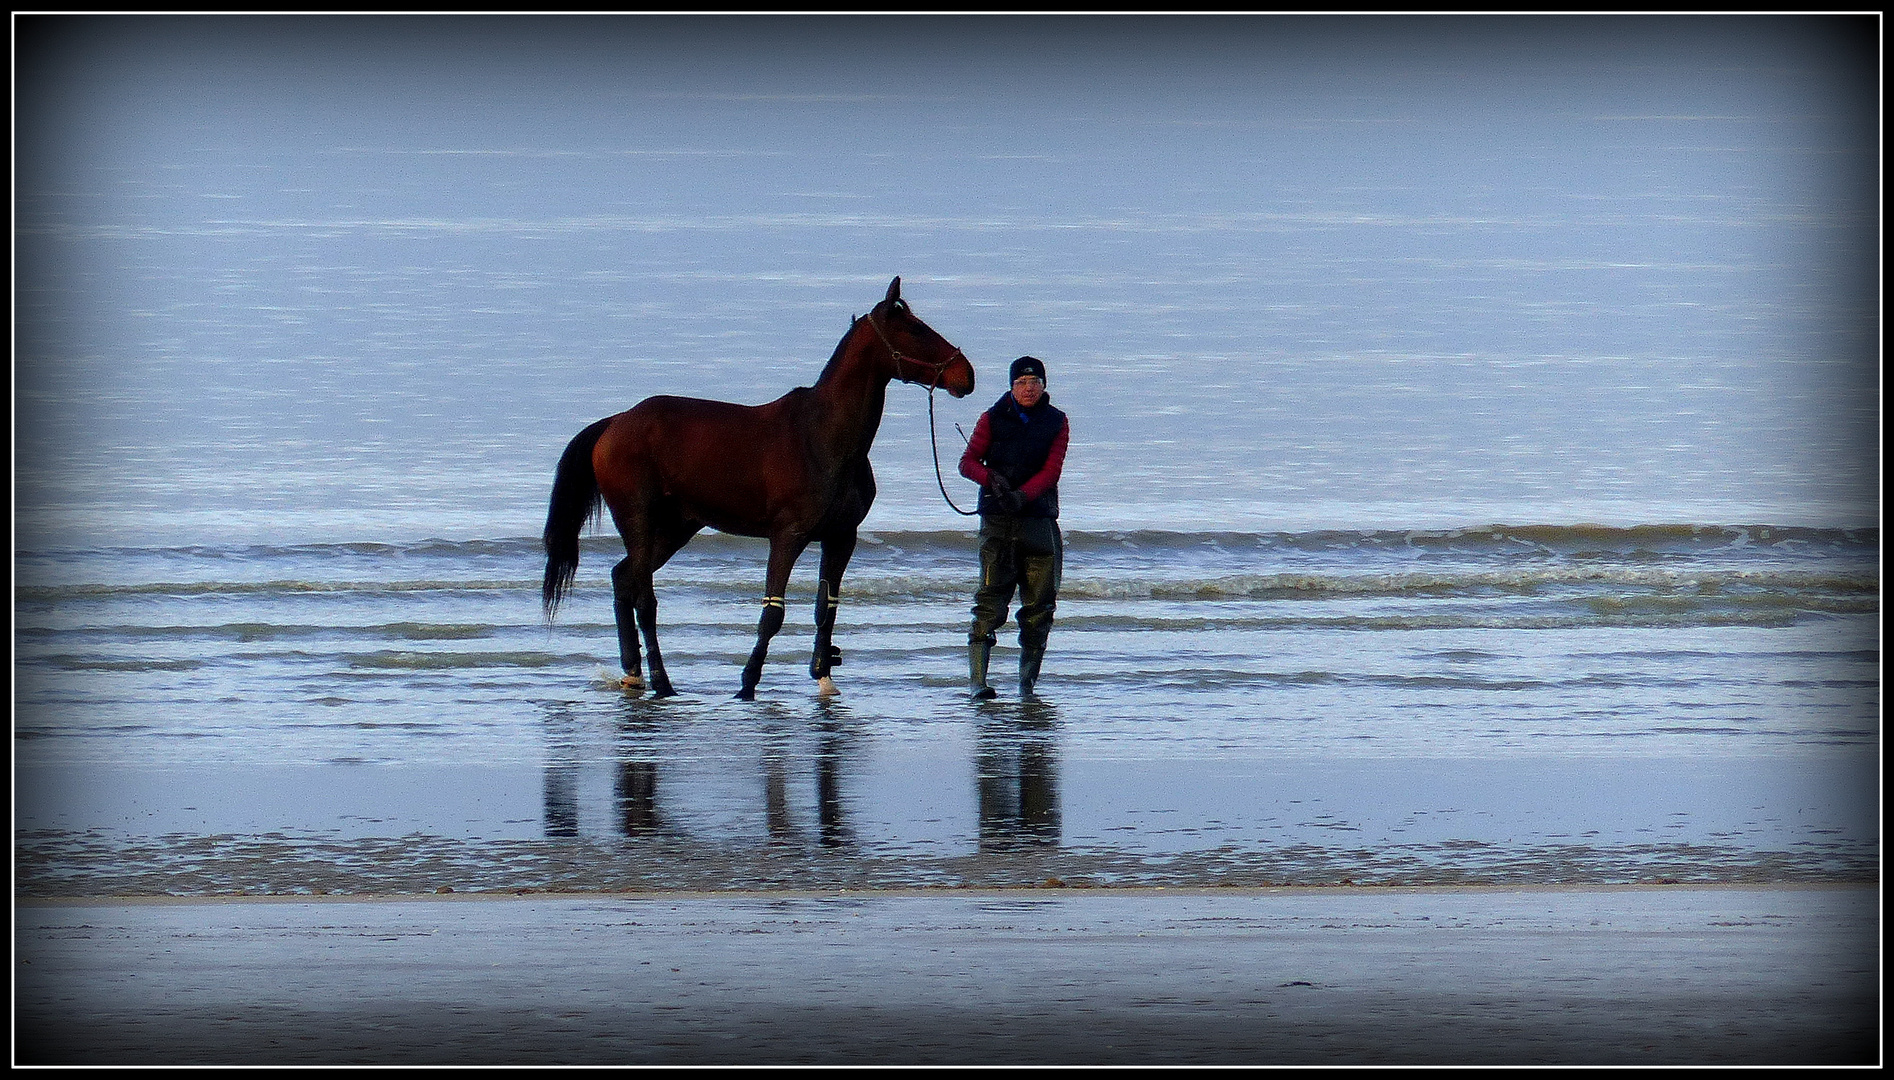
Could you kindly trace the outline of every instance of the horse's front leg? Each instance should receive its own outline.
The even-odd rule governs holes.
[[[841,652],[831,642],[839,605],[839,595],[842,577],[856,544],[856,534],[852,531],[843,536],[823,540],[820,575],[814,615],[816,632],[809,674],[818,681],[818,694],[830,696],[840,693],[830,676],[832,668],[841,663]]]
[[[742,684],[735,697],[741,700],[753,700],[767,656],[769,642],[780,629],[785,617],[784,596],[789,578],[795,562],[806,545],[807,539],[772,537],[763,610],[759,620],[756,643],[742,673]]]

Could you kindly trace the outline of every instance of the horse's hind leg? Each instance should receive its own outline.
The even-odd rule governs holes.
[[[651,687],[655,697],[673,696],[676,692],[671,683],[663,663],[656,632],[656,598],[651,576],[648,572],[643,576],[636,604],[638,621],[643,633],[651,678]]]
[[[818,693],[827,696],[839,693],[830,676],[831,669],[841,663],[841,651],[832,644],[832,636],[838,610],[841,580],[856,544],[856,535],[852,533],[824,540],[822,547],[821,567],[814,615],[816,632],[809,674],[818,681]]]
[[[649,552],[649,568],[642,574],[637,595],[637,614],[649,660],[652,689],[656,697],[671,696],[675,693],[664,666],[657,636],[657,607],[653,573],[664,564],[703,527],[699,524],[678,518],[663,519],[654,527]]]
[[[631,558],[627,557],[613,566],[614,611],[622,666],[625,674],[622,684],[626,689],[638,689],[644,686],[641,670],[637,606],[636,571]]]
[[[629,557],[614,567],[615,610],[617,614],[621,656],[627,672],[625,684],[628,689],[645,685],[639,678],[639,633],[641,629],[650,672],[650,688],[657,698],[676,694],[664,666],[656,635],[656,598],[651,569],[634,557]]]
[[[655,696],[670,696],[675,693],[664,666],[656,635],[657,608],[653,574],[697,529],[675,521],[656,528],[648,516],[622,516],[613,511],[627,550],[627,557],[613,567],[614,603],[622,662],[626,672],[625,687],[636,688],[645,685],[640,678],[640,633],[650,673],[649,685]]]
[[[784,620],[784,593],[795,562],[807,541],[772,538],[766,583],[766,593],[763,610],[759,620],[757,641],[742,674],[742,684],[735,697],[742,700],[753,700],[766,658],[770,641],[780,629]]]

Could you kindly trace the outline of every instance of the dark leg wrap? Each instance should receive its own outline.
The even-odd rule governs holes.
[[[766,598],[764,609],[758,623],[758,640],[743,671],[741,688],[736,696],[744,700],[752,700],[766,660],[770,639],[781,629],[785,616],[782,598]]]
[[[816,634],[810,669],[811,678],[820,679],[829,675],[830,669],[841,664],[841,651],[831,643],[839,602],[827,581],[820,581],[818,587],[815,618]]]

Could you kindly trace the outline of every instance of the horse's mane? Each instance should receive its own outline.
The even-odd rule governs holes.
[[[843,334],[830,358],[817,379],[818,384],[823,382],[839,364],[845,346],[857,328],[861,317],[851,319],[851,324],[847,331]],[[874,309],[870,310],[870,316],[874,315]]]

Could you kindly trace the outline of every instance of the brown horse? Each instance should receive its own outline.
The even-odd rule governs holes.
[[[784,620],[784,594],[794,565],[809,542],[820,541],[822,552],[815,612],[816,634],[810,673],[824,695],[836,692],[828,673],[841,657],[831,642],[841,581],[876,490],[868,455],[883,414],[887,384],[895,378],[964,397],[974,389],[975,371],[962,353],[910,312],[895,277],[881,303],[851,325],[813,387],[798,388],[766,405],[750,406],[660,395],[587,427],[566,448],[557,468],[543,540],[547,555],[542,598],[549,621],[571,584],[579,561],[579,533],[603,499],[628,553],[613,569],[614,604],[625,688],[641,688],[639,630],[648,653],[651,689],[659,697],[673,694],[657,641],[654,572],[703,528],[770,540],[764,604],[756,641],[736,697],[753,700],[771,640]]]

